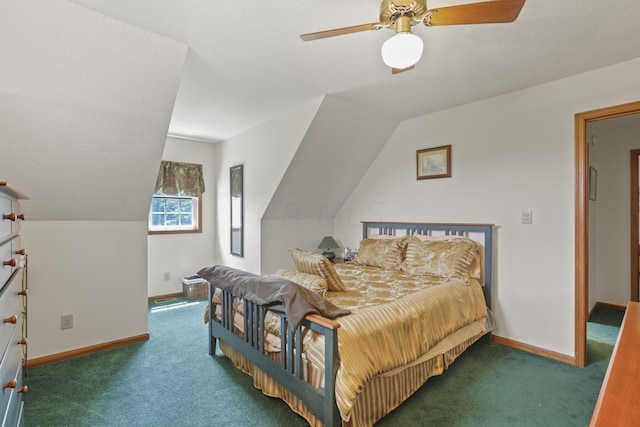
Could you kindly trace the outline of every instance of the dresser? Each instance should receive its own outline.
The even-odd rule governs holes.
[[[614,426],[618,427],[633,426],[638,426],[640,421],[640,405],[638,405],[638,396],[640,392],[640,364],[638,360],[638,348],[640,344],[640,302],[629,302],[627,306],[621,327],[595,407],[590,424],[591,427],[603,427]]]
[[[25,249],[21,247],[20,234],[20,224],[25,219],[20,207],[20,200],[27,199],[24,195],[4,181],[0,180],[0,213],[2,217],[0,224],[0,260],[2,264],[0,271],[0,354],[0,385],[2,385],[2,393],[0,397],[0,418],[2,422],[1,426],[12,426],[23,425],[23,404],[22,397],[27,391],[27,386],[23,384],[23,380],[27,350],[26,327],[27,289],[27,257]]]

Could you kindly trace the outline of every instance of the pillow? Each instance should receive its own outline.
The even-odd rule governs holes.
[[[297,249],[291,249],[290,252],[297,270],[300,272],[316,275],[325,279],[327,284],[327,289],[330,291],[345,291],[345,288],[340,278],[336,272],[332,264],[327,258],[322,255]]]
[[[357,257],[355,258],[354,263],[361,265],[365,265],[390,270],[399,270],[401,262],[404,261],[407,244],[410,238],[408,237],[384,239],[367,238],[361,241]]]
[[[475,260],[480,258],[481,250],[481,245],[473,240],[462,237],[457,237],[421,239],[414,236],[409,240],[405,259],[400,266],[401,270],[413,275],[428,275],[446,279],[454,278],[468,283],[470,276],[478,274],[473,270],[479,268],[478,264],[474,264]]]
[[[481,280],[483,272],[482,271],[484,263],[484,247],[480,242],[474,241],[478,247],[478,251],[475,256],[469,268],[469,276],[474,279]],[[451,235],[433,236],[417,234],[412,235],[424,242],[428,240],[434,241],[438,241],[457,239],[461,239],[472,240],[468,238],[463,236]]]
[[[327,283],[325,279],[319,276],[285,269],[279,269],[272,276],[280,277],[291,281],[310,290],[320,296],[325,297],[327,290]]]

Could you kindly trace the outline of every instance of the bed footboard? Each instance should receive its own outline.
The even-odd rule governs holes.
[[[223,340],[259,368],[299,398],[307,407],[311,413],[328,427],[339,426],[341,422],[335,399],[335,381],[339,363],[338,356],[338,323],[317,315],[308,315],[294,331],[284,313],[278,313],[281,320],[280,340],[281,350],[279,363],[267,355],[265,348],[265,314],[269,308],[244,300],[244,334],[243,338],[234,332],[233,315],[234,317],[233,303],[234,295],[222,290],[221,319],[216,318],[214,305],[212,299],[215,289],[209,282],[209,354],[215,355],[217,339]],[[303,351],[303,333],[305,329],[324,335],[325,349],[325,369],[324,388],[316,388],[307,382],[303,373],[302,355]]]

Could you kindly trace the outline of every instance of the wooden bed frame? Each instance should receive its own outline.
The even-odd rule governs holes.
[[[338,345],[339,323],[317,315],[308,315],[294,331],[290,326],[285,314],[277,312],[281,319],[280,345],[282,349],[279,362],[268,356],[265,350],[264,333],[265,329],[264,320],[267,308],[244,300],[244,333],[242,337],[234,332],[233,319],[233,295],[227,292],[222,292],[222,320],[216,319],[212,299],[215,288],[209,283],[209,354],[215,355],[217,339],[221,339],[292,393],[305,404],[311,413],[328,427],[341,426],[341,419],[335,400],[335,382],[339,364]],[[492,252],[493,224],[454,224],[379,222],[363,222],[363,238],[375,235],[383,234],[401,237],[416,234],[437,236],[442,235],[464,236],[480,242],[485,246],[484,280],[484,292],[487,305],[491,310]],[[325,389],[315,388],[305,380],[302,366],[303,342],[302,336],[305,327],[325,336]]]

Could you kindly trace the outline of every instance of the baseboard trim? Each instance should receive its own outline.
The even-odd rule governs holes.
[[[576,365],[576,361],[575,357],[570,356],[534,346],[513,340],[495,335],[492,335],[492,341],[499,344],[514,348],[541,356],[556,360],[573,365]]]
[[[159,295],[148,297],[148,301],[151,302],[152,302],[159,299],[163,299],[179,297],[183,296],[185,294],[182,292],[177,292],[179,293],[174,293],[163,295]]]
[[[72,350],[32,359],[29,359],[27,363],[28,367],[36,367],[91,354],[114,349],[132,344],[143,342],[149,340],[149,333],[145,333],[140,335],[99,344],[94,345],[78,349]]]

